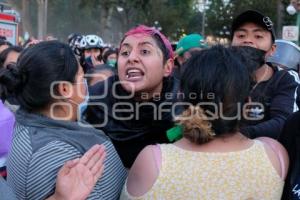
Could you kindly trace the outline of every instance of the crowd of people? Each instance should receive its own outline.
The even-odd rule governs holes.
[[[300,199],[300,133],[298,108],[300,48],[292,43],[276,39],[273,22],[270,18],[255,10],[247,10],[234,18],[231,28],[231,46],[208,46],[203,35],[197,34],[185,35],[174,48],[168,38],[155,28],[142,25],[132,28],[126,33],[117,48],[110,47],[97,35],[70,34],[66,43],[55,40],[47,41],[29,41],[24,47],[14,46],[3,39],[0,43],[0,199],[46,199],[50,200],[77,199],[206,199],[210,200],[225,199],[231,200],[250,199]],[[288,51],[294,53],[292,57],[284,54]]]

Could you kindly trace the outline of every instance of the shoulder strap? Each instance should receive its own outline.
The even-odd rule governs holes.
[[[285,163],[282,152],[278,149],[276,147],[272,141],[267,138],[263,137],[265,138],[259,138],[258,140],[262,142],[264,144],[265,144],[272,149],[272,150],[276,155],[280,163],[281,171],[281,176],[279,177],[285,178],[283,177],[284,175],[285,170],[286,172]]]
[[[159,171],[161,167],[161,149],[159,144],[155,144],[157,145],[151,145],[152,152],[156,166],[158,170]]]

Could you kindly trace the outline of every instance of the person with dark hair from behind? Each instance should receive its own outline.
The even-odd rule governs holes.
[[[261,136],[267,136],[278,140],[278,138],[286,120],[292,113],[298,110],[296,102],[297,91],[298,84],[293,76],[286,71],[276,66],[264,62],[264,63],[256,68],[253,73],[255,82],[251,86],[251,90],[249,96],[249,101],[248,114],[240,131],[250,138],[255,138]],[[273,27],[273,23],[270,18],[255,10],[247,10],[236,17],[233,21],[231,29],[232,46],[250,46],[265,51],[265,58],[274,54],[276,47],[274,43],[275,39],[275,35]]]
[[[65,163],[58,173],[56,184],[55,194],[54,194],[46,200],[56,199],[57,200],[62,200],[67,198],[76,199],[86,199],[96,183],[96,180],[101,176],[103,169],[102,161],[105,154],[101,153],[105,150],[100,148],[96,146],[88,151],[80,160],[76,159]],[[11,147],[13,128],[15,122],[15,118],[12,112],[5,107],[3,103],[6,99],[5,91],[1,84],[2,80],[1,78],[0,85],[0,95],[1,99],[0,104],[0,128],[1,132],[0,137],[0,199],[11,200],[17,199],[14,193],[10,187],[9,187],[4,179],[6,179],[6,158],[9,151]],[[21,52],[22,48],[15,46],[11,46],[4,50],[0,55],[0,60],[1,64],[0,71],[0,77],[2,77],[2,74],[6,72],[7,67],[5,63],[9,64],[10,63],[18,61],[15,56],[7,56],[12,52],[17,53]],[[85,166],[88,162],[92,167],[92,163],[96,160],[100,160],[100,162],[96,162],[93,166],[96,170],[96,168],[100,169],[91,173],[90,169]],[[95,151],[97,150],[98,149],[101,156],[97,155]],[[6,60],[10,60],[9,62]]]
[[[138,156],[129,172],[128,178],[122,192],[120,199],[153,199],[157,197],[161,199],[264,199],[280,200],[288,165],[288,155],[280,143],[270,138],[260,138],[253,140],[246,137],[239,131],[241,116],[241,110],[249,93],[250,81],[248,72],[243,63],[233,50],[220,46],[216,46],[194,54],[186,63],[187,67],[183,73],[181,81],[181,90],[185,95],[184,101],[187,105],[185,111],[176,120],[177,124],[183,135],[181,139],[172,144],[151,145],[144,148]],[[216,74],[223,74],[217,77]],[[199,94],[193,96],[189,94]]]
[[[9,185],[16,194],[18,199],[43,199],[48,197],[54,193],[55,185],[55,179],[60,167],[67,161],[78,158],[85,154],[93,145],[101,144],[105,147],[107,154],[106,158],[104,162],[105,167],[101,179],[97,180],[96,184],[88,198],[91,199],[118,199],[126,174],[125,169],[117,153],[108,137],[101,131],[95,129],[83,120],[79,120],[81,115],[86,107],[86,103],[88,99],[87,86],[83,71],[71,49],[68,45],[55,41],[49,41],[45,42],[41,42],[23,51],[18,60],[16,67],[8,69],[5,73],[1,74],[0,80],[2,86],[6,87],[6,91],[14,93],[20,105],[20,109],[16,112],[16,124],[14,130],[12,146],[8,157],[7,166],[7,180]],[[93,167],[89,165],[86,166],[93,171]]]
[[[52,198],[57,200],[61,199],[62,200],[66,197],[71,197],[71,199],[75,199],[74,196],[78,199],[86,199],[96,183],[95,179],[96,180],[101,176],[103,169],[103,165],[101,159],[103,160],[105,154],[103,154],[104,149],[99,146],[95,146],[88,151],[80,160],[78,159],[66,162],[60,170],[57,177],[56,184],[55,194],[50,197],[49,200]],[[3,90],[4,88],[2,84],[6,80],[3,80],[4,75],[9,69],[2,67],[0,70],[0,95],[1,99],[0,104],[0,128],[1,132],[0,137],[0,199],[11,200],[15,200],[16,196],[10,187],[9,187],[4,179],[6,178],[6,157],[9,151],[11,146],[13,129],[15,121],[15,118],[12,112],[11,112],[5,107],[3,103],[6,99],[6,94],[7,90]],[[86,167],[87,162],[96,169],[100,169],[91,173],[90,169]],[[97,149],[101,156],[97,155]],[[96,160],[100,160],[100,162],[95,162]],[[92,181],[86,181],[88,180],[94,180]],[[67,183],[68,187],[65,187]],[[94,165],[91,163],[95,163]],[[85,187],[81,186],[85,185]]]

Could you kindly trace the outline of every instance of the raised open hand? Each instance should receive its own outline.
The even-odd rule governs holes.
[[[103,163],[106,155],[104,145],[95,145],[80,158],[66,162],[63,166],[58,173],[55,194],[48,199],[63,200],[83,200],[87,198],[93,189],[97,181],[101,177],[104,167]]]

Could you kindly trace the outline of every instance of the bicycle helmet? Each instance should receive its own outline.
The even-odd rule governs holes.
[[[81,52],[81,45],[80,47],[81,41],[84,37],[85,36],[80,35],[76,35],[72,37],[69,41],[69,45],[75,54],[76,55],[80,56]]]
[[[68,35],[67,40],[69,44],[73,41],[71,40],[75,40],[73,39],[79,36],[82,36],[80,34],[76,33],[72,33]]]
[[[83,49],[100,48],[102,48],[104,46],[104,42],[103,41],[99,36],[95,35],[88,35],[84,36],[80,42],[80,48]]]

